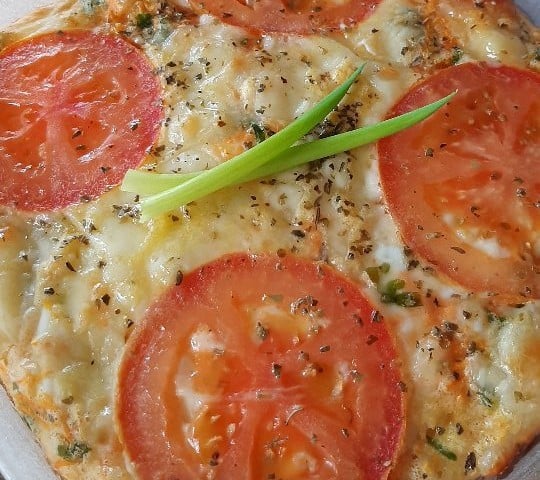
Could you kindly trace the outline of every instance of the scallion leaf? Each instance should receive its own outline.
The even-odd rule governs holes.
[[[455,453],[444,446],[436,439],[431,437],[427,437],[427,443],[443,456],[450,460],[455,461],[457,460],[457,456]]]
[[[348,132],[302,144],[292,146],[273,158],[267,163],[253,171],[235,183],[241,183],[277,174],[316,160],[320,159],[362,146],[399,132],[413,126],[431,115],[449,101],[456,93],[452,93],[446,97],[418,109],[384,121],[374,125],[364,127]],[[136,170],[129,170],[126,174],[122,186],[122,190],[145,195],[153,195],[178,186],[204,173],[205,171],[182,174],[159,174]],[[278,136],[281,132],[273,136]]]
[[[135,170],[131,169],[126,173],[121,186],[121,190],[129,192],[136,193],[140,195],[153,195],[178,186],[188,181],[201,175],[204,171],[188,173],[161,173],[159,174],[141,170]]]
[[[121,186],[122,190],[150,196],[142,200],[142,220],[147,219],[190,202],[228,186],[280,173],[312,161],[365,145],[413,126],[428,117],[444,105],[454,96],[455,92],[433,103],[394,118],[376,124],[326,138],[291,146],[314,127],[338,104],[362,70],[361,66],[349,78],[346,82],[331,93],[310,110],[279,132],[239,155],[210,170],[184,174],[158,174],[134,170],[128,171]]]
[[[224,163],[204,172],[180,185],[147,198],[142,201],[142,220],[147,219],[198,199],[225,187],[243,180],[249,175],[286,149],[315,127],[340,102],[363,69],[362,65],[340,86],[333,91],[312,108],[276,134],[248,150]]]

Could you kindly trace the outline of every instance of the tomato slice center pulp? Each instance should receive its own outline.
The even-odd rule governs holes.
[[[128,455],[142,479],[191,478],[383,479],[387,476],[399,444],[403,425],[403,402],[395,349],[384,324],[356,286],[329,267],[292,257],[258,256],[238,254],[224,257],[185,276],[182,284],[170,291],[147,311],[145,320],[131,338],[121,366],[117,401],[119,429]]]

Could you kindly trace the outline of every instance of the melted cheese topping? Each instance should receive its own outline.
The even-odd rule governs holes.
[[[430,266],[421,263],[406,250],[381,198],[374,147],[365,147],[267,180],[229,188],[142,225],[133,213],[134,196],[115,189],[95,201],[48,214],[28,215],[0,208],[0,366],[2,382],[43,447],[53,467],[65,478],[130,478],[114,428],[114,380],[124,344],[148,305],[183,273],[231,251],[288,252],[328,262],[364,286],[365,294],[376,302],[394,334],[401,354],[408,407],[407,430],[402,452],[391,475],[392,480],[473,478],[499,471],[519,448],[540,432],[540,302],[489,313],[485,297],[470,295],[439,277]],[[189,172],[209,168],[237,154],[255,142],[251,124],[273,132],[279,130],[344,80],[359,63],[368,62],[363,74],[339,108],[316,133],[330,133],[378,121],[410,85],[436,65],[446,64],[453,50],[435,50],[425,41],[430,22],[422,6],[411,0],[385,0],[371,17],[355,28],[328,36],[247,38],[244,30],[222,24],[210,16],[203,16],[197,25],[165,15],[151,32],[141,32],[130,22],[124,28],[150,57],[162,79],[167,113],[158,146],[148,157],[144,168],[161,172]],[[461,41],[462,59],[496,60],[525,67],[536,65],[529,55],[532,40],[515,35],[515,30],[482,24],[473,31],[468,27],[471,20],[452,8],[452,2],[440,2],[446,29]],[[3,46],[35,33],[73,27],[104,29],[102,9],[93,10],[91,3],[72,0],[31,16],[0,35]],[[380,304],[377,288],[366,275],[366,268],[389,264],[381,282],[400,277],[423,297],[424,307],[409,308]],[[193,339],[193,349],[206,349],[216,342],[203,333]],[[193,410],[200,407],[201,401],[179,384],[179,390]],[[503,255],[495,241],[483,246],[494,255]]]

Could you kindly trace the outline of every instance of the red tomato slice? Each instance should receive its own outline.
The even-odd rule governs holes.
[[[202,0],[190,0],[194,9],[199,12],[207,12],[214,15],[224,22],[245,28],[252,31],[266,33],[309,34],[324,31],[333,30],[356,24],[372,13],[381,0],[367,0],[363,1],[353,0]]]
[[[142,480],[219,478],[224,479],[364,479],[377,480],[386,478],[400,442],[404,422],[402,395],[394,345],[384,324],[356,286],[328,267],[297,258],[236,254],[221,258],[193,272],[149,309],[144,322],[132,336],[120,368],[117,402],[117,422],[126,453]]]
[[[0,56],[0,203],[31,211],[43,211],[61,208],[84,199],[96,198],[110,187],[119,184],[127,170],[140,164],[146,151],[156,139],[162,115],[160,100],[160,85],[151,65],[138,49],[118,36],[98,34],[85,31],[70,31],[43,35],[16,44],[4,50]]]
[[[534,72],[480,63],[468,63],[440,71],[410,90],[388,114],[393,116],[418,107],[457,89],[458,94],[449,105],[419,125],[379,142],[379,166],[382,185],[389,208],[407,244],[449,277],[471,290],[540,297],[540,75]]]

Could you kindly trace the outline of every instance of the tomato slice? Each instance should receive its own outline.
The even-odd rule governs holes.
[[[146,151],[154,142],[158,134],[162,113],[160,102],[160,85],[151,65],[138,49],[118,36],[92,33],[87,31],[69,31],[42,35],[13,45],[0,53],[0,132],[0,203],[29,211],[43,211],[61,208],[81,200],[96,198],[110,187],[119,184],[127,170],[140,164]]]
[[[334,30],[356,24],[372,13],[381,0],[261,0],[190,0],[193,9],[201,13],[208,12],[218,17],[221,21],[259,33],[310,34],[323,31]]]
[[[467,63],[440,71],[414,87],[396,104],[388,116],[397,115],[441,97],[454,90],[458,90],[458,94],[449,105],[418,126],[379,142],[379,165],[382,187],[390,210],[407,244],[446,275],[472,291],[540,297],[540,75],[534,72],[480,63]]]
[[[394,346],[385,325],[357,287],[329,267],[293,257],[255,256],[240,253],[223,257],[185,276],[181,285],[172,289],[147,311],[145,320],[131,337],[120,368],[117,397],[117,422],[125,450],[140,478],[153,480],[179,478],[184,480],[206,478],[241,479],[386,479],[400,442],[404,422],[402,393]]]

